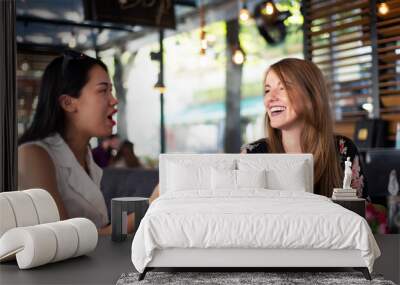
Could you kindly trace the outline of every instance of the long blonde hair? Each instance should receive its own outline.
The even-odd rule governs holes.
[[[273,71],[279,77],[281,82],[285,87],[290,101],[293,105],[293,108],[303,121],[304,125],[300,140],[302,153],[312,153],[314,158],[314,193],[330,197],[334,187],[339,187],[343,176],[340,164],[339,156],[336,148],[333,130],[333,125],[329,103],[328,93],[325,81],[321,71],[315,64],[310,61],[293,58],[286,58],[272,65],[267,72]],[[271,127],[269,120],[266,120],[266,127],[269,138],[268,141],[268,146],[271,152],[280,153],[285,153],[282,141],[281,130]],[[291,84],[286,84],[288,80]]]

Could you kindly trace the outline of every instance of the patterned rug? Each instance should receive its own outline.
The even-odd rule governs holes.
[[[230,285],[235,284],[239,285],[248,284],[264,284],[273,285],[277,284],[282,285],[312,284],[345,285],[371,284],[382,285],[395,285],[393,281],[384,280],[382,276],[378,275],[372,275],[373,281],[366,280],[361,272],[148,272],[144,280],[138,281],[139,273],[132,273],[122,274],[116,285],[151,284],[155,284],[159,285],[168,284],[176,285],[197,284]]]

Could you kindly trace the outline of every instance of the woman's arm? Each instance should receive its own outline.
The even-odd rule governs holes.
[[[34,188],[41,188],[49,192],[53,198],[57,206],[61,220],[67,219],[68,217],[61,196],[57,189],[57,186],[55,168],[53,162],[46,150],[39,146],[30,144],[32,145],[23,145],[18,148],[18,184],[20,190]]]
[[[18,148],[18,181],[19,189],[40,188],[44,189],[49,192],[55,201],[60,215],[60,219],[63,220],[68,219],[68,216],[61,198],[60,194],[57,189],[56,177],[54,164],[46,150],[37,145],[26,145]],[[99,235],[110,235],[112,230],[111,224],[98,229]],[[134,229],[134,213],[131,213],[128,217],[128,232],[132,233]]]
[[[153,191],[153,192],[149,199],[149,203],[151,203],[157,198],[160,196],[159,188],[159,184],[157,184]]]

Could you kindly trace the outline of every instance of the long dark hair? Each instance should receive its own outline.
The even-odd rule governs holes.
[[[63,110],[59,103],[59,97],[64,94],[75,98],[79,97],[82,89],[89,80],[89,73],[92,68],[97,65],[101,67],[107,72],[107,67],[101,60],[90,57],[83,54],[72,51],[66,51],[63,56],[56,57],[46,68],[42,77],[41,85],[38,100],[37,107],[31,125],[18,140],[18,145],[28,142],[42,139],[57,132],[63,133],[65,126],[65,115]]]

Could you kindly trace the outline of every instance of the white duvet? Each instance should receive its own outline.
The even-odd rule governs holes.
[[[140,224],[132,244],[132,261],[136,269],[141,273],[152,258],[155,249],[175,248],[271,248],[278,249],[282,248],[321,249],[359,249],[367,267],[372,272],[374,260],[380,255],[380,251],[365,219],[354,213],[332,202],[327,198],[322,196],[304,192],[249,189],[238,191],[222,193],[218,196],[205,194],[199,195],[197,191],[172,192],[164,194],[153,203]]]

